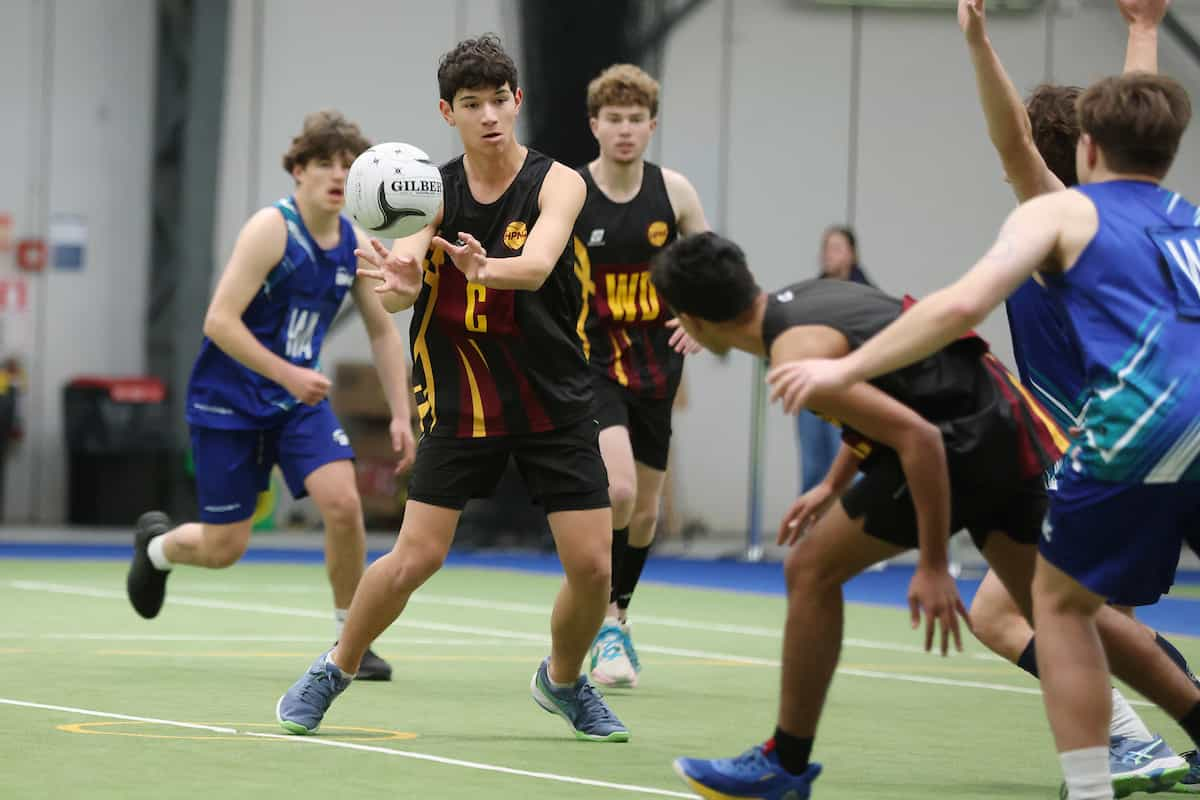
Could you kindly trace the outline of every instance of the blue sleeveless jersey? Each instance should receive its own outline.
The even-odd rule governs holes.
[[[287,228],[287,240],[284,254],[242,315],[243,322],[263,346],[296,365],[317,369],[321,345],[330,325],[354,279],[357,259],[353,252],[356,244],[353,226],[345,217],[340,217],[339,242],[333,249],[322,250],[306,228],[292,197],[277,202],[274,206],[283,215]],[[278,426],[298,402],[281,386],[239,363],[205,337],[192,371],[188,389],[186,418],[190,425],[226,429],[258,429]]]
[[[1177,194],[1146,181],[1114,181],[1075,187],[1095,204],[1099,220],[1098,232],[1068,272],[1045,275],[1048,292],[1060,304],[1070,325],[1069,335],[1079,357],[1087,387],[1081,412],[1081,432],[1068,452],[1064,468],[1082,478],[1121,483],[1169,483],[1200,480],[1200,215],[1195,206]]]
[[[1057,297],[1031,277],[1007,299],[1006,308],[1016,365],[1021,379],[1062,430],[1066,431],[1079,425],[1081,409],[1086,398],[1083,370],[1079,355],[1073,346],[1066,314]]]

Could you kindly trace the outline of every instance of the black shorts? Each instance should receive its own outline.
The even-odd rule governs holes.
[[[989,533],[1002,532],[1017,543],[1034,545],[1038,540],[1047,506],[1043,477],[1015,479],[984,486],[974,481],[956,480],[952,469],[951,480],[951,533],[967,529],[978,548],[982,549]],[[904,548],[917,548],[918,534],[915,509],[898,457],[889,451],[877,454],[869,471],[842,496],[842,506],[852,519],[864,518],[864,531],[873,537]]]
[[[408,491],[409,499],[436,506],[461,510],[469,499],[491,496],[504,472],[510,458],[514,459],[531,497],[548,512],[605,508],[610,506],[607,472],[599,451],[597,422],[587,418],[564,428],[540,433],[472,439],[423,435],[419,443]]]
[[[671,420],[676,386],[671,387],[667,398],[653,399],[639,396],[605,376],[593,372],[594,414],[601,430],[619,425],[628,429],[633,455],[636,461],[656,470],[663,471],[667,470],[671,432]]]

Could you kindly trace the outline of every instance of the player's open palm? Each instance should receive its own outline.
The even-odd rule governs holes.
[[[420,291],[422,277],[421,267],[416,260],[410,256],[394,254],[387,250],[378,239],[370,237],[370,249],[357,249],[353,252],[361,260],[356,271],[356,276],[380,282],[373,290],[379,294],[394,293],[410,297]]]
[[[440,247],[448,254],[454,264],[470,282],[483,282],[488,260],[486,251],[480,242],[471,234],[461,231],[458,235],[460,244],[453,244],[440,236],[435,236],[432,241],[435,246]]]
[[[778,533],[777,543],[782,546],[788,546],[799,540],[828,510],[836,498],[830,488],[823,483],[816,486],[796,499],[784,517]]]
[[[925,640],[925,650],[929,651],[932,647],[936,631],[940,628],[940,649],[943,656],[947,655],[951,637],[957,651],[963,651],[958,617],[962,616],[969,628],[969,618],[953,578],[947,570],[918,564],[909,586],[908,599],[913,629],[918,629],[923,615],[926,623]]]
[[[1172,0],[1117,0],[1117,5],[1122,15],[1128,24],[1144,27],[1156,27],[1162,21]]]
[[[406,418],[394,417],[389,426],[389,432],[393,450],[397,458],[397,463],[395,469],[395,474],[399,475],[411,467],[415,459],[415,442],[411,422]]]
[[[306,405],[312,406],[321,402],[327,395],[331,386],[331,382],[326,376],[315,370],[293,365],[284,380],[283,385],[293,397]]]
[[[958,0],[958,22],[969,44],[981,44],[986,37],[985,22],[985,0]]]

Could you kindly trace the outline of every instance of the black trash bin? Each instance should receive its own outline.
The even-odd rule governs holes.
[[[16,422],[16,409],[18,388],[10,373],[6,367],[0,367],[0,519],[3,519],[4,503],[4,491],[6,484],[6,464],[8,449]]]
[[[86,376],[72,379],[64,389],[63,402],[65,430],[69,465],[68,520],[71,524],[131,526],[139,515],[148,509],[164,507],[169,498],[170,478],[170,424],[163,383],[155,378],[133,377]]]

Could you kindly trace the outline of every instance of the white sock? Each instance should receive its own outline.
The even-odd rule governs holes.
[[[1130,738],[1138,741],[1151,741],[1154,737],[1142,720],[1136,713],[1116,687],[1112,687],[1112,716],[1110,726],[1110,735],[1114,737]]]
[[[338,668],[343,674],[343,676],[352,680],[355,678],[357,673],[350,673],[343,669],[339,666],[333,661],[330,653],[326,655],[327,662]]]
[[[151,539],[147,547],[147,552],[148,556],[155,568],[161,571],[169,571],[173,565],[171,561],[166,557],[164,552],[165,534],[161,534]]]
[[[343,632],[346,619],[348,615],[348,609],[335,609],[335,627],[336,639],[340,640]]]
[[[1109,749],[1105,747],[1092,747],[1060,753],[1060,761],[1064,777],[1068,790],[1068,800],[1114,800],[1109,764]]]

